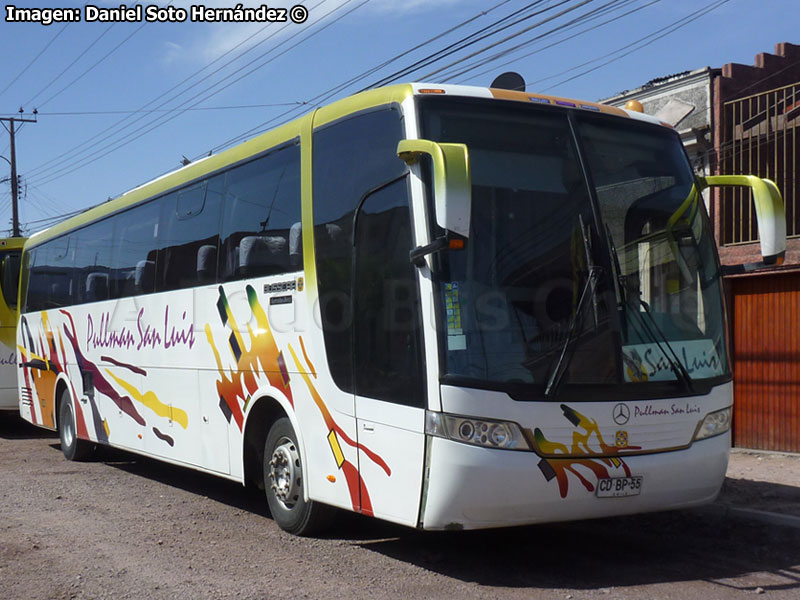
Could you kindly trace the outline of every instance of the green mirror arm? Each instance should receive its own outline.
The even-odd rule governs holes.
[[[691,270],[686,264],[680,252],[674,231],[676,226],[684,215],[687,222],[691,224],[696,213],[700,195],[697,185],[692,186],[690,193],[677,210],[671,215],[667,222],[665,230],[669,246],[679,268],[684,276],[688,280],[692,280],[692,275]]]
[[[781,261],[785,255],[786,245],[786,222],[784,202],[775,183],[767,179],[762,179],[752,175],[716,175],[697,178],[702,190],[707,187],[718,186],[740,186],[749,187],[752,191],[758,224],[761,243],[761,251],[765,264],[774,264]]]
[[[444,156],[442,151],[440,145],[433,141],[422,139],[405,139],[398,142],[397,155],[409,165],[415,164],[418,160],[421,154],[426,154],[431,156],[433,160],[435,169],[439,167],[443,174],[444,168]]]
[[[469,237],[469,229],[471,197],[471,178],[468,148],[464,143],[439,143],[423,139],[405,139],[398,142],[397,155],[409,165],[416,164],[423,153],[432,158],[434,196],[437,224],[443,228],[465,237]]]

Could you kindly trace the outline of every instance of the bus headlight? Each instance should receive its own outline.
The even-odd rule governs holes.
[[[711,437],[725,433],[730,429],[731,423],[731,408],[729,407],[708,414],[701,423],[695,436],[695,441]]]
[[[481,419],[451,415],[427,411],[426,416],[426,433],[435,436],[463,443],[497,449],[507,449],[530,450],[530,447],[517,424],[512,422]]]

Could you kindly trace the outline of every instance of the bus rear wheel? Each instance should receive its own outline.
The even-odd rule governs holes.
[[[331,507],[305,498],[305,478],[296,435],[289,419],[284,417],[279,419],[271,426],[265,442],[263,469],[264,484],[267,500],[272,517],[279,527],[289,533],[302,536],[307,536],[320,532],[330,524],[335,510]]]
[[[67,460],[74,461],[84,460],[90,456],[94,448],[94,444],[88,441],[79,439],[77,433],[77,427],[74,409],[72,403],[71,397],[66,389],[63,389],[60,398],[60,402],[58,426],[61,448],[62,452]]]

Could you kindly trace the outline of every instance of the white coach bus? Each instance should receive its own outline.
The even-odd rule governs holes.
[[[719,262],[700,191],[710,185],[748,185],[754,189],[765,262],[779,261],[785,250],[784,206],[774,185],[754,177],[696,178],[674,130],[643,114],[591,103],[489,88],[406,84],[361,93],[322,108],[230,150],[180,169],[30,238],[24,249],[18,346],[21,414],[30,422],[59,431],[66,458],[81,459],[102,443],[264,488],[276,524],[290,532],[307,536],[328,523],[336,507],[423,529],[470,529],[599,517],[698,505],[714,500],[724,479],[729,451],[732,385]]]

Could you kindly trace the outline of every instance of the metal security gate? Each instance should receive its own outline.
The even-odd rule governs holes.
[[[730,101],[724,104],[722,119],[723,123],[721,144],[719,149],[720,173],[729,174],[753,174],[773,180],[781,191],[785,202],[787,218],[787,233],[789,237],[800,236],[800,188],[797,183],[800,157],[800,82],[755,95]],[[721,190],[722,205],[722,244],[727,245],[754,242],[758,237],[754,206],[748,189],[731,187]]]
[[[800,272],[727,279],[732,293],[734,384],[734,407],[733,442],[735,446],[768,450],[800,452]]]

